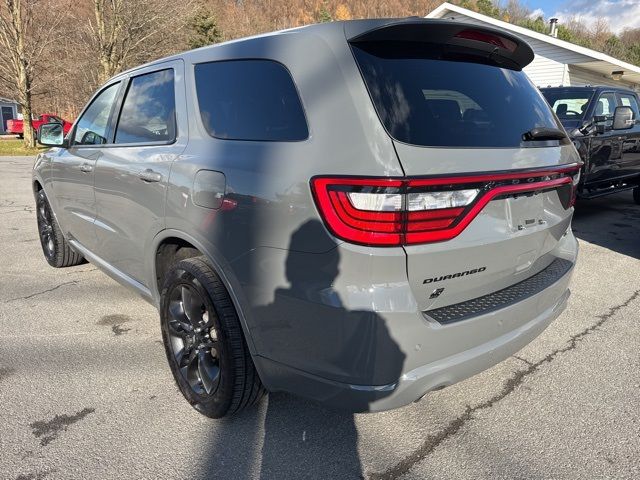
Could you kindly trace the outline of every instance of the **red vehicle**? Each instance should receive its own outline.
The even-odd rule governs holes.
[[[63,131],[65,135],[68,133],[72,126],[72,123],[68,122],[60,117],[52,114],[41,114],[38,118],[31,121],[34,132],[37,132],[38,128],[43,124],[50,123],[61,123],[63,126]],[[23,120],[15,119],[7,120],[6,132],[10,134],[17,134],[21,139],[23,136]]]

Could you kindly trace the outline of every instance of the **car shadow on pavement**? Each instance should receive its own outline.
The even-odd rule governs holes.
[[[579,200],[576,205],[573,221],[573,231],[576,237],[583,240],[636,259],[640,259],[640,207],[634,203],[631,192],[622,192],[616,194],[588,200]]]

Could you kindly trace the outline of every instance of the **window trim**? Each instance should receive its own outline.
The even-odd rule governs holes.
[[[178,134],[177,106],[176,83],[176,72],[174,66],[163,66],[163,68],[151,70],[140,73],[128,77],[118,102],[118,112],[113,121],[112,131],[108,143],[102,146],[109,148],[122,147],[131,147],[158,146],[171,145],[177,142]],[[169,140],[141,142],[115,143],[117,131],[125,101],[129,92],[133,79],[143,76],[163,71],[171,70],[173,78],[174,98],[174,115],[175,129],[173,139]]]
[[[246,142],[269,143],[296,143],[308,141],[312,136],[307,113],[299,89],[289,68],[283,63],[277,60],[270,58],[250,57],[244,58],[233,58],[199,62],[192,64],[192,75],[193,81],[192,86],[194,94],[197,111],[197,121],[199,126],[209,137],[229,142]],[[197,91],[196,72],[197,65],[207,65],[217,63],[246,62],[247,61],[268,61],[279,65],[287,72],[296,93],[303,115],[307,132],[306,138],[295,140],[277,140],[255,139],[240,139],[219,137],[209,132],[202,119],[202,112]]]
[[[70,143],[69,148],[81,149],[84,148],[102,148],[108,146],[112,138],[113,120],[115,110],[119,107],[122,100],[122,90],[126,80],[120,78],[103,87],[94,95],[78,117],[73,127],[68,134]],[[87,111],[99,97],[104,92],[116,84],[120,84],[116,92],[115,99],[111,107],[107,123],[106,138],[108,143],[100,145],[93,145],[79,144],[74,141],[79,122]]]

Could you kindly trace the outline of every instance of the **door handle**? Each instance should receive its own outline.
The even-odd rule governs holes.
[[[80,170],[85,173],[89,173],[93,171],[93,167],[92,165],[88,163],[85,163],[80,166]]]
[[[156,172],[151,169],[147,169],[141,172],[140,172],[138,176],[142,180],[146,182],[159,182],[162,180],[162,176],[160,173]]]

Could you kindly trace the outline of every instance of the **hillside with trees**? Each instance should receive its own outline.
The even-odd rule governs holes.
[[[251,35],[314,23],[362,18],[424,16],[441,4],[440,0],[212,0],[47,0],[0,0],[0,95],[18,100],[24,112],[55,112],[73,120],[96,88],[112,75],[131,67],[176,52]],[[616,36],[604,20],[588,25],[573,17],[559,25],[559,38],[603,52],[640,66],[640,28],[629,29]],[[518,0],[451,0],[454,4],[540,32],[548,32],[548,19],[537,17]]]

